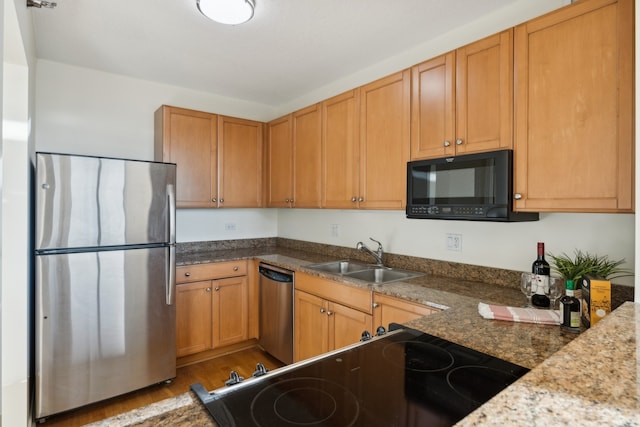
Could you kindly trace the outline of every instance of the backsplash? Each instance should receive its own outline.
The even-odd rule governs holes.
[[[420,271],[430,275],[487,283],[518,289],[521,271],[510,270],[466,264],[389,253],[385,253],[383,259],[386,266],[397,268]],[[275,250],[279,247],[298,251],[315,253],[338,259],[351,259],[370,263],[374,262],[372,257],[354,248],[305,241],[276,237],[266,238],[208,241],[177,243],[176,248],[178,254],[185,254],[203,251],[210,251],[261,248],[271,248]],[[612,308],[616,308],[624,302],[634,300],[634,287],[612,284]]]

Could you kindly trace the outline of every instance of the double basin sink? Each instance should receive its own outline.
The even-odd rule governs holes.
[[[318,271],[354,278],[373,283],[379,284],[397,281],[406,280],[424,275],[424,273],[413,271],[380,266],[345,260],[335,261],[306,266],[309,268]]]

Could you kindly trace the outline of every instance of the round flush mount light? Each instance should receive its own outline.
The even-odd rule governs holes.
[[[254,0],[197,0],[197,6],[199,10],[203,15],[212,20],[223,24],[234,25],[240,24],[246,22],[252,18],[254,13]]]

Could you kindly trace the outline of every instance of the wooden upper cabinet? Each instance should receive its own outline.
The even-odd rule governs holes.
[[[166,106],[162,106],[155,113],[155,161],[177,163],[177,180],[176,199],[177,207],[190,207],[203,208],[216,206],[217,190],[217,115],[191,110]]]
[[[516,93],[514,189],[516,198],[514,209],[522,211],[610,212],[632,212],[634,208],[633,49],[633,30],[634,2],[630,0],[584,0],[515,27],[515,65],[517,80]]]
[[[261,207],[263,203],[263,123],[249,120],[223,116],[218,116],[218,160],[219,164],[218,173],[218,206],[238,208],[243,207]]]
[[[320,208],[322,195],[321,191],[322,143],[321,139],[322,131],[322,110],[320,104],[315,104],[292,114],[293,150],[293,199],[292,206],[300,208]]]
[[[405,70],[360,87],[360,154],[359,207],[369,209],[403,209],[406,203],[406,164],[409,159],[410,133],[410,70]]]
[[[178,208],[241,207],[261,207],[263,203],[263,123],[169,106],[162,106],[155,113],[155,160],[177,163],[177,178],[176,203]]]
[[[411,159],[431,158],[508,148],[513,147],[513,51],[512,30],[509,29],[412,67]]]
[[[326,100],[322,104],[322,191],[322,207],[341,209],[358,207],[359,185],[359,88],[350,91]]]
[[[293,196],[293,187],[292,183],[293,175],[293,160],[292,153],[293,149],[292,132],[292,124],[291,115],[274,120],[268,123],[268,131],[267,164],[268,172],[267,199],[267,203],[269,207],[291,207]]]

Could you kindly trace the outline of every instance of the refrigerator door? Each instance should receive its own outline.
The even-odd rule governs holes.
[[[173,211],[176,165],[163,163],[45,153],[36,153],[36,251],[166,243],[175,243]]]
[[[168,289],[166,285],[170,275],[169,258],[173,247],[148,248],[41,255],[36,256],[36,418],[40,418],[128,392],[176,377],[175,326],[175,305],[167,305],[168,296],[173,294],[174,282]]]

